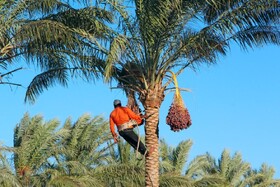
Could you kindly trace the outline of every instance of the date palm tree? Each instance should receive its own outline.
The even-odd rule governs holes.
[[[160,142],[160,162],[160,186],[184,186],[189,187],[187,186],[192,186],[192,180],[184,176],[183,175],[183,169],[187,161],[189,151],[192,145],[192,141],[189,140],[187,141],[180,142],[178,146],[174,148],[167,145],[167,144],[163,138]]]
[[[17,178],[23,186],[31,186],[29,185],[41,186],[47,182],[42,180],[41,181],[40,177],[44,168],[48,168],[51,164],[50,158],[55,154],[58,148],[57,143],[69,133],[64,129],[56,131],[59,124],[60,124],[58,120],[51,120],[47,122],[43,122],[43,117],[39,115],[33,116],[35,117],[30,117],[29,114],[25,114],[19,124],[15,127],[14,138],[14,152],[13,161]]]
[[[0,68],[5,69],[8,64],[15,64],[24,61],[28,64],[33,64],[42,71],[32,80],[31,86],[28,86],[26,100],[34,102],[35,98],[42,90],[56,83],[66,86],[70,75],[74,77],[84,75],[84,79],[97,78],[100,71],[96,64],[100,64],[106,55],[106,51],[101,48],[106,44],[103,43],[108,39],[108,28],[107,24],[111,24],[113,20],[113,13],[105,9],[103,1],[96,2],[94,7],[89,0],[75,1],[49,0],[50,1],[40,0],[23,1],[11,0],[4,0],[0,2],[0,12],[1,16],[0,21]],[[0,84],[1,82],[1,72],[0,74]],[[21,84],[13,84],[18,86]]]
[[[128,143],[121,139],[117,144],[110,142],[109,140],[108,144],[109,152],[107,153],[106,160],[105,164],[99,166],[94,170],[93,175],[98,177],[103,182],[105,186],[116,187],[120,186],[127,187],[132,186],[139,187],[144,185],[144,177],[145,173],[144,166],[144,160],[139,156],[135,152]]]
[[[21,84],[17,83],[11,82],[9,78],[9,75],[11,75],[15,72],[22,69],[23,68],[17,68],[13,70],[7,70],[8,66],[12,63],[12,59],[16,57],[15,53],[13,52],[11,43],[9,35],[11,34],[8,30],[11,28],[14,23],[15,19],[14,18],[18,11],[18,9],[22,8],[21,5],[17,6],[14,6],[14,9],[12,9],[8,8],[12,6],[12,2],[10,1],[4,0],[0,2],[0,16],[1,14],[0,23],[0,74],[0,84],[2,85],[6,84],[8,85],[21,86]]]
[[[209,167],[209,163],[206,155],[201,155],[197,156],[192,160],[188,162],[190,163],[186,166],[188,159],[189,152],[192,145],[192,141],[188,140],[180,142],[178,146],[174,147],[169,146],[163,139],[160,142],[160,186],[165,187],[163,186],[169,187],[167,186],[201,187],[212,186],[221,184],[222,181],[221,178],[215,175],[210,175],[206,172],[203,172],[205,168]]]
[[[60,122],[55,119],[44,123],[43,117],[38,115],[31,117],[26,113],[22,120],[15,128],[14,143],[14,148],[10,149],[14,152],[14,169],[16,173],[8,172],[6,165],[0,168],[6,169],[1,179],[7,183],[8,177],[14,177],[14,181],[11,179],[9,184],[18,182],[21,186],[55,186],[60,187],[65,186],[105,186],[106,182],[101,181],[102,177],[94,171],[100,166],[106,164],[108,149],[106,142],[111,139],[109,131],[104,130],[108,124],[100,115],[93,118],[86,114],[80,117],[74,124],[70,118],[67,119],[62,127],[58,129]]]
[[[104,118],[100,116],[92,117],[88,114],[83,114],[77,121],[73,123],[69,117],[64,124],[63,129],[66,129],[70,131],[69,135],[63,139],[60,143],[61,148],[60,153],[63,153],[61,161],[76,161],[80,163],[89,168],[96,166],[103,162],[105,152],[107,151],[107,143],[111,138],[110,133],[107,127],[108,126],[108,122],[104,120]]]
[[[217,62],[220,55],[226,55],[230,46],[234,42],[244,49],[248,49],[266,44],[280,44],[279,19],[279,0],[239,0],[235,1],[225,0],[198,1],[170,0],[136,0],[131,2],[130,10],[119,12],[123,21],[117,35],[111,43],[110,50],[107,57],[105,77],[109,80],[114,77],[126,89],[135,92],[144,108],[147,117],[145,125],[145,139],[148,150],[152,147],[156,148],[154,152],[146,158],[145,168],[146,172],[145,176],[146,186],[159,186],[159,155],[158,151],[159,139],[159,110],[167,90],[171,88],[173,80],[170,72],[174,72],[177,77],[187,68],[196,68],[199,64],[204,63],[212,64]],[[132,12],[132,6],[136,12]]]
[[[106,160],[106,153],[108,149],[106,142],[111,138],[109,135],[109,130],[105,130],[108,124],[101,116],[97,116],[92,118],[90,115],[86,114],[81,116],[78,120],[73,122],[69,117],[65,122],[62,128],[63,129],[70,132],[60,140],[62,141],[57,142],[57,151],[54,155],[54,164],[46,170],[46,174],[42,176],[42,179],[49,179],[47,184],[53,186],[104,186],[104,184],[97,175],[93,175],[94,171],[101,165],[103,165]]]
[[[224,187],[229,186],[233,186],[240,187],[244,186],[245,182],[244,178],[251,169],[250,164],[242,160],[242,157],[240,153],[236,153],[232,156],[231,156],[229,151],[228,150],[224,150],[221,155],[221,156],[216,163],[216,159],[212,157],[208,154],[207,155],[209,163],[208,167],[204,168],[206,173],[210,175],[216,175],[220,177],[222,181],[222,183],[218,185],[213,185],[219,187],[223,186]],[[248,178],[247,176],[247,180],[251,180]]]
[[[13,186],[17,187],[21,186],[20,183],[17,178],[14,174],[8,159],[5,154],[4,150],[7,148],[0,146],[0,186],[6,187]]]
[[[280,180],[274,178],[275,172],[274,168],[269,166],[265,164],[262,164],[260,169],[256,169],[249,171],[247,175],[246,174],[245,179],[242,187],[250,186],[251,187],[280,187]]]
[[[219,177],[221,179],[221,183],[218,185],[211,185],[214,187],[224,187],[228,186],[241,187],[275,187],[280,186],[280,181],[274,178],[275,171],[274,171],[273,167],[270,167],[265,164],[262,165],[260,169],[252,169],[249,163],[243,161],[240,153],[236,153],[231,156],[229,150],[224,150],[221,155],[217,163],[215,158],[206,153],[208,163],[207,167],[204,167],[203,170],[204,175],[215,176]]]

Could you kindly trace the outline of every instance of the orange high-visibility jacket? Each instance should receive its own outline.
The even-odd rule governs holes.
[[[119,126],[127,122],[131,119],[135,120],[138,124],[141,124],[142,120],[142,119],[139,115],[135,114],[132,110],[126,107],[121,107],[121,106],[116,108],[111,112],[110,117],[110,129],[113,136],[116,135],[115,130],[115,125],[118,126]]]

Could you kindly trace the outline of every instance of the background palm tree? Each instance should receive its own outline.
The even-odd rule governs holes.
[[[203,171],[204,175],[215,176],[220,177],[221,183],[217,185],[210,185],[213,187],[229,186],[240,187],[269,187],[275,187],[279,186],[279,180],[273,178],[275,173],[274,168],[270,167],[265,164],[263,164],[259,170],[252,169],[249,163],[242,160],[242,157],[240,153],[236,153],[231,156],[229,150],[224,150],[221,155],[217,163],[215,158],[214,158],[208,154],[206,154],[208,162],[208,166],[207,164],[206,167],[203,167]]]
[[[107,142],[111,136],[109,136],[109,130],[104,130],[108,124],[101,116],[99,116],[92,118],[88,115],[82,115],[74,124],[69,117],[60,129],[58,129],[60,122],[54,119],[44,123],[42,116],[37,115],[31,118],[27,113],[25,115],[19,124],[15,127],[14,149],[14,164],[17,178],[22,186],[71,186],[104,186],[100,176],[96,174],[95,169],[106,164],[106,158],[108,150]]]
[[[11,82],[9,75],[11,75],[16,71],[23,69],[21,68],[17,68],[13,70],[7,70],[8,66],[12,63],[12,59],[16,57],[13,50],[11,49],[13,48],[11,44],[10,38],[11,32],[10,34],[9,30],[15,23],[15,16],[19,11],[22,7],[21,6],[23,5],[14,5],[12,10],[9,8],[13,5],[11,1],[4,0],[0,2],[0,16],[1,14],[0,23],[0,74],[0,84],[5,84],[17,86],[21,86],[21,84],[17,83]]]
[[[14,174],[9,161],[6,156],[4,152],[5,148],[1,146],[0,147],[0,186],[6,187],[13,186],[17,187],[21,186],[20,183],[17,178]]]
[[[92,117],[86,114],[81,116],[78,120],[74,122],[69,118],[65,121],[64,126],[60,126],[60,122],[55,119],[48,121],[44,121],[42,116],[38,115],[31,117],[26,113],[15,129],[14,144],[12,148],[0,146],[0,185],[5,187],[14,186],[52,186],[56,187],[77,186],[85,187],[90,186],[114,186],[116,187],[143,186],[145,173],[144,166],[144,159],[139,159],[130,145],[123,141],[118,144],[112,143],[107,121],[100,116]],[[174,148],[166,144],[165,140],[160,140],[160,186],[177,186],[210,187],[232,186],[239,187],[275,187],[279,186],[279,180],[273,179],[274,169],[264,164],[257,170],[251,170],[249,163],[242,161],[241,155],[237,153],[231,156],[229,152],[225,150],[217,161],[208,154],[196,156],[195,158],[187,163],[189,152],[192,145],[192,141],[188,140],[180,142],[180,144]],[[8,151],[14,154],[9,154],[12,159],[10,162],[5,153]]]
[[[61,145],[61,152],[63,152],[62,161],[77,161],[85,166],[89,168],[102,164],[106,158],[104,158],[104,154],[106,153],[107,149],[107,143],[111,138],[108,128],[108,122],[104,120],[104,118],[100,116],[92,117],[88,114],[83,115],[74,123],[71,122],[70,118],[66,120],[62,129],[66,129],[70,131],[70,134],[62,140]]]
[[[203,171],[209,166],[209,163],[206,155],[201,155],[197,156],[187,164],[189,152],[192,145],[192,141],[188,140],[180,142],[178,146],[174,148],[170,146],[162,139],[160,142],[160,186],[181,186],[188,187],[186,186],[195,187],[201,187],[212,186],[221,184],[222,180],[215,175],[207,175],[209,174]]]
[[[56,131],[56,129],[60,124],[58,120],[53,120],[46,122],[43,121],[43,117],[38,115],[31,117],[27,114],[25,114],[20,123],[16,126],[14,136],[14,164],[16,175],[22,185],[25,186],[35,185],[42,186],[46,181],[41,180],[40,176],[44,170],[44,168],[48,168],[51,164],[51,160],[49,160],[54,154],[58,148],[57,144],[63,137],[67,135],[68,131],[65,129],[63,129]]]
[[[186,140],[179,143],[176,147],[172,147],[167,144],[163,138],[161,141],[160,139],[160,149],[161,161],[161,165],[160,169],[161,173],[171,172],[175,174],[179,175],[183,174],[183,170],[186,163],[187,162],[190,150],[193,144],[194,143],[190,140]]]
[[[106,56],[106,52],[103,47],[108,39],[108,28],[107,24],[111,24],[113,20],[113,12],[106,10],[104,1],[95,2],[96,6],[92,6],[91,1],[85,0],[77,2],[73,1],[49,0],[51,1],[27,1],[5,0],[0,3],[1,12],[0,25],[0,68],[6,68],[8,64],[14,63],[24,60],[29,64],[34,64],[42,71],[32,81],[27,90],[26,96],[26,100],[33,102],[41,91],[57,83],[66,86],[70,75],[76,77],[82,76],[87,80],[91,80],[99,77],[100,71],[99,66],[103,66],[104,56]]]
[[[269,167],[268,165],[264,164],[262,164],[261,168],[257,170],[257,169],[252,170],[248,172],[248,173],[245,177],[244,184],[242,187],[247,185],[251,187],[279,187],[280,185],[280,180],[274,178],[275,171],[273,167]]]
[[[139,186],[139,187],[144,185],[144,176],[145,172],[144,167],[144,159],[137,154],[135,152],[128,143],[121,139],[120,140],[117,145],[109,141],[108,144],[109,151],[106,158],[106,164],[98,167],[94,171],[94,175],[98,175],[105,185],[106,186],[118,187],[119,186],[128,187],[132,186],[136,187]]]
[[[149,148],[154,147],[158,148],[159,128],[159,109],[165,97],[166,90],[169,89],[173,81],[170,71],[174,72],[177,77],[180,74],[188,67],[193,68],[202,63],[212,64],[217,62],[220,55],[226,55],[231,43],[236,42],[241,48],[246,49],[271,43],[279,45],[280,41],[279,22],[279,1],[275,0],[263,1],[250,0],[240,1],[221,0],[205,1],[159,0],[147,1],[134,0],[131,5],[135,7],[135,13],[132,13],[130,8],[127,12],[120,12],[120,15],[123,20],[119,33],[111,43],[110,49],[106,63],[106,75],[107,79],[114,78],[120,82],[125,89],[133,91],[138,95],[148,117],[145,124],[146,144]],[[159,186],[159,154],[157,148],[155,152],[146,158],[146,186]],[[123,76],[124,71],[128,73]]]
[[[215,159],[215,158],[211,157],[209,154],[207,155],[209,163],[208,167],[205,168],[206,173],[210,174],[211,175],[217,175],[221,178],[222,182],[220,185],[215,185],[218,187],[222,186],[226,187],[227,186],[233,186],[240,187],[244,185],[244,179],[247,174],[251,169],[250,164],[242,160],[242,157],[240,153],[236,153],[232,156],[231,156],[229,151],[228,150],[224,150],[221,155],[220,159],[218,159],[218,164]],[[249,179],[248,177],[247,180]]]
[[[63,129],[69,131],[69,132],[57,145],[58,148],[56,153],[54,154],[55,160],[54,164],[48,169],[46,173],[46,177],[51,176],[50,180],[48,181],[48,185],[57,186],[104,186],[104,185],[98,176],[92,174],[95,169],[101,165],[103,165],[106,160],[106,155],[107,145],[106,143],[111,136],[109,136],[109,131],[107,127],[108,123],[100,116],[93,117],[93,119],[90,115],[86,114],[80,117],[75,123],[69,118],[66,120],[62,128]]]

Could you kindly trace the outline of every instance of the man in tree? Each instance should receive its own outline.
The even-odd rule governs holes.
[[[116,99],[113,103],[115,109],[111,112],[110,117],[110,129],[115,142],[116,144],[118,141],[118,136],[116,132],[115,131],[115,125],[116,125],[120,136],[124,138],[135,150],[139,151],[142,155],[151,154],[153,149],[152,149],[148,152],[145,146],[142,142],[139,137],[133,130],[133,128],[137,125],[141,125],[144,123],[144,119],[139,115],[135,113],[130,109],[127,107],[122,107],[121,102],[121,101]]]

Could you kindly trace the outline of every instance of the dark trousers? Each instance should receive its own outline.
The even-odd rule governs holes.
[[[136,151],[137,149],[138,139],[139,141],[139,146],[138,151],[143,155],[145,154],[146,150],[146,148],[144,144],[140,141],[138,135],[132,130],[134,129],[127,129],[123,130],[119,132],[120,136],[124,138]]]

